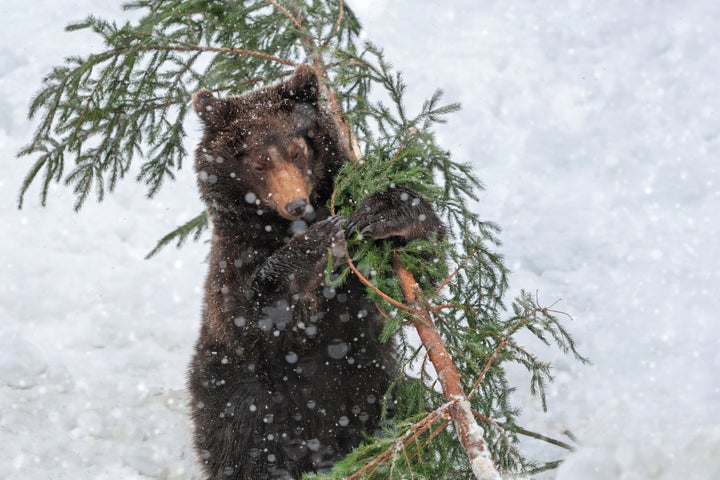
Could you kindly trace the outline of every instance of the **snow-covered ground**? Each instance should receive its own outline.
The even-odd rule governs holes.
[[[474,162],[487,187],[478,206],[484,217],[501,223],[513,289],[537,290],[546,304],[562,299],[558,307],[574,316],[570,329],[594,365],[583,367],[552,351],[557,368],[546,415],[529,398],[521,397],[526,427],[558,437],[569,428],[582,443],[559,470],[543,477],[559,479],[720,479],[720,203],[720,3],[713,0],[682,2],[650,0],[608,1],[457,0],[453,2],[372,0],[354,3],[369,38],[386,49],[387,57],[405,73],[413,103],[418,104],[438,86],[465,108],[438,132],[457,159]],[[47,209],[39,206],[33,190],[22,212],[15,208],[17,191],[31,160],[14,157],[34,128],[26,119],[26,106],[45,74],[65,56],[97,50],[99,41],[86,33],[64,34],[63,25],[91,13],[108,18],[120,18],[121,8],[87,0],[1,1],[0,49],[0,271],[0,479],[182,479],[197,476],[191,453],[183,377],[198,327],[206,245],[193,243],[180,250],[168,249],[150,261],[142,259],[157,238],[201,209],[189,167],[153,201],[145,201],[142,189],[129,180],[101,205],[91,202],[78,214],[72,213],[72,194],[62,187],[53,188]],[[525,447],[540,459],[556,459],[565,451],[530,441]],[[196,140],[197,128],[190,128],[189,149]]]

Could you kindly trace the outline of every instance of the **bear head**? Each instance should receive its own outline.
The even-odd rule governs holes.
[[[204,135],[196,153],[195,165],[201,194],[212,216],[228,214],[234,218],[243,212],[254,212],[261,210],[274,213],[288,220],[293,220],[303,216],[326,199],[332,189],[332,179],[344,160],[337,130],[333,121],[320,105],[319,81],[313,69],[307,65],[302,65],[285,81],[238,96],[217,98],[207,89],[193,94],[192,105],[204,125]]]

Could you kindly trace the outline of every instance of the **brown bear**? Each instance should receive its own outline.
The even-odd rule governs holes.
[[[374,304],[366,299],[363,285],[353,276],[337,289],[324,285],[328,255],[342,256],[345,246],[345,234],[356,231],[367,237],[403,242],[442,233],[442,224],[428,204],[409,189],[398,187],[366,198],[345,225],[325,209],[337,172],[348,157],[335,123],[321,105],[318,78],[310,66],[300,66],[288,80],[243,95],[219,99],[206,90],[194,94],[193,106],[204,126],[204,134],[195,155],[198,183],[213,229],[201,330],[189,371],[189,384],[196,450],[208,479],[300,479],[303,472],[324,472],[362,441],[365,434],[379,433],[384,396],[398,370],[392,343],[377,340],[383,323]]]

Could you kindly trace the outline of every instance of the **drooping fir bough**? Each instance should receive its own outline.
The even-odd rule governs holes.
[[[45,204],[50,183],[61,182],[75,190],[78,210],[93,190],[99,200],[129,174],[146,185],[149,199],[180,169],[187,155],[184,128],[192,94],[205,88],[194,104],[206,126],[230,123],[238,111],[224,111],[217,100],[277,82],[291,82],[297,65],[308,64],[319,84],[313,98],[290,91],[285,97],[309,106],[288,110],[274,121],[290,123],[296,130],[279,149],[265,142],[267,162],[290,158],[297,162],[317,160],[323,139],[311,137],[319,119],[333,124],[335,155],[345,160],[333,163],[332,173],[302,195],[274,203],[278,222],[305,212],[297,201],[305,198],[314,208],[317,220],[306,219],[309,235],[345,245],[344,261],[319,247],[316,258],[325,260],[320,289],[330,292],[357,291],[358,282],[365,282],[367,299],[356,297],[383,327],[367,340],[379,352],[392,348],[399,367],[374,383],[377,411],[350,404],[329,429],[354,428],[341,445],[279,431],[270,433],[269,425],[292,420],[262,412],[263,441],[281,447],[277,452],[252,451],[279,476],[287,469],[278,459],[294,457],[293,471],[334,469],[313,478],[493,478],[496,474],[530,472],[555,467],[559,462],[537,465],[518,451],[519,435],[532,437],[570,450],[571,446],[519,426],[505,367],[517,363],[529,372],[531,389],[545,409],[545,385],[551,378],[551,368],[516,340],[519,332],[528,332],[548,345],[554,344],[584,362],[555,311],[541,306],[535,297],[523,292],[507,311],[504,302],[508,273],[498,252],[497,225],[483,221],[469,207],[481,187],[470,166],[457,163],[435,141],[431,128],[459,107],[441,104],[440,91],[433,94],[418,112],[408,112],[403,104],[404,84],[376,46],[359,42],[360,25],[348,6],[336,0],[171,1],[140,0],[125,7],[144,11],[140,21],[121,25],[90,17],[67,30],[90,29],[103,38],[105,50],[85,57],[74,57],[52,70],[30,105],[30,115],[39,123],[33,138],[19,153],[34,161],[21,188],[20,205],[32,184],[39,184],[41,204]],[[215,185],[228,181],[218,173],[244,175],[229,168],[234,152],[246,151],[241,144],[211,164],[217,172],[198,166],[199,178],[209,208],[161,240],[151,255],[164,245],[202,238],[210,217],[216,234],[231,235],[234,220],[267,226],[270,222],[247,219],[209,193]],[[294,276],[285,285],[276,275],[288,265],[265,269],[251,251],[229,261],[211,256],[210,291],[217,286],[217,312],[233,311],[234,305],[223,305],[223,275],[239,275],[237,285],[252,297],[276,286],[290,296],[304,294],[315,280]],[[372,207],[383,203],[383,194],[424,202],[414,221],[433,223],[435,210],[446,225],[439,235],[408,235],[377,240],[379,224],[366,219],[387,216],[388,208]],[[230,336],[247,328],[252,312],[240,310],[238,315],[209,321]],[[251,202],[260,201],[268,215],[274,202],[253,192],[228,189],[245,211]],[[301,351],[272,351],[264,360],[286,368],[302,361]],[[293,314],[272,314],[268,331],[258,328],[257,335],[283,336],[276,321],[294,321],[287,329],[299,326]],[[339,341],[328,361],[353,358]],[[325,324],[336,335],[345,334],[335,320],[316,320],[318,331]],[[301,414],[301,428],[314,429],[321,418]],[[418,328],[423,346],[408,340],[408,328]],[[362,427],[364,416],[382,426],[382,431]],[[239,475],[237,466],[229,465],[216,475]],[[321,222],[325,209],[337,217]],[[291,436],[273,444],[274,434]],[[236,404],[222,415],[232,418]],[[352,318],[354,329],[364,320]],[[233,422],[218,422],[220,430]],[[282,231],[274,243],[289,235]],[[251,369],[247,361],[237,368]],[[414,380],[402,372],[412,370]],[[262,327],[262,315],[254,319]]]

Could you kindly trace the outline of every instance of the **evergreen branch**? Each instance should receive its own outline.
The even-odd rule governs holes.
[[[440,285],[436,288],[435,293],[433,296],[434,297],[440,294],[440,293],[460,271],[463,268],[469,263],[478,252],[476,251],[471,251],[460,264],[458,264],[454,271],[443,280]]]
[[[474,383],[468,395],[468,399],[471,399],[474,394],[477,390],[480,384],[484,379],[487,373],[495,359],[507,343],[510,337],[509,335],[501,340],[487,361],[483,369],[477,379]]]
[[[344,141],[342,145],[347,154],[348,158],[359,160],[362,155],[357,140],[352,134],[348,123],[343,117],[343,110],[336,93],[333,89],[328,87],[329,79],[327,68],[321,57],[317,52],[313,52],[312,57],[314,68],[319,77],[323,79],[321,87],[329,105],[332,117]],[[274,0],[267,0],[272,2]]]
[[[251,56],[262,58],[293,67],[297,66],[297,63],[265,53],[251,50],[220,47],[202,46],[184,42],[176,42],[178,46],[168,45],[151,45],[140,48],[142,50],[148,50],[175,51],[188,52],[195,51],[206,52],[227,53]]]
[[[407,453],[407,449],[403,444],[402,451],[403,455],[411,477],[411,480],[414,480],[415,477],[411,463]],[[413,442],[416,443],[418,439],[413,439]]]
[[[230,86],[220,86],[213,88],[208,88],[207,90],[214,93],[224,92],[235,89],[243,89],[246,87],[251,87],[259,83],[267,83],[271,81],[287,77],[293,74],[295,70],[289,70],[287,71],[278,73],[277,75],[272,77],[268,76],[258,76]],[[158,107],[160,107],[175,104],[175,102],[168,102]]]
[[[435,305],[428,302],[425,302],[427,308],[431,311],[435,312],[448,309],[455,310],[462,310],[468,313],[471,309],[471,307],[467,305],[454,303],[438,304]]]
[[[82,121],[89,108],[92,101],[98,89],[102,84],[102,80],[107,76],[112,69],[108,68],[104,70],[103,74],[100,79],[96,82],[92,90],[87,97],[87,101],[85,106],[83,110],[78,117],[75,123],[79,126],[82,125]],[[117,57],[114,58],[117,59]]]
[[[435,431],[432,431],[424,441],[422,447],[420,448],[425,449],[432,441],[438,435],[446,428],[450,421],[450,418],[445,418],[441,424],[437,427]]]
[[[328,207],[332,216],[336,215],[336,210],[335,208],[337,195],[341,190],[342,189],[338,187],[341,187],[340,183],[344,182],[345,178],[347,178],[348,177],[344,177],[337,183],[331,194],[331,196],[328,203]]]
[[[568,444],[559,440],[531,431],[516,425],[510,428],[512,431],[523,435],[532,438],[543,441],[550,444],[563,448],[569,451],[575,451],[575,448]],[[506,429],[505,424],[497,422],[498,425]]]
[[[45,177],[43,181],[43,186],[40,193],[41,205],[45,207],[47,200],[47,194],[50,182],[54,179],[57,181],[62,177],[63,165],[63,157],[64,149],[55,142],[48,138],[48,142],[53,144],[54,148],[49,149],[44,145],[29,145],[25,147],[19,152],[19,156],[27,155],[36,151],[42,151],[44,152],[34,164],[22,182],[18,197],[18,209],[22,208],[25,194],[36,177],[42,168],[45,167]]]
[[[444,342],[434,327],[429,312],[418,305],[418,285],[412,274],[396,261],[395,265],[396,275],[400,281],[403,294],[408,304],[416,308],[414,325],[436,371],[442,387],[444,398],[453,404],[449,412],[458,433],[459,440],[466,452],[474,475],[479,480],[500,480],[500,475],[491,460],[479,431],[479,426],[474,421],[469,402],[463,391],[461,378],[446,348]]]
[[[343,18],[344,10],[344,1],[342,0],[338,0],[339,11],[338,16],[331,33],[328,37],[328,40],[336,35],[339,31],[341,23]]]
[[[491,425],[504,430],[508,430],[528,437],[543,441],[550,444],[563,448],[569,451],[575,451],[575,448],[568,444],[559,440],[528,430],[517,425],[513,425],[511,426],[506,423],[498,422],[483,415],[479,412],[473,409],[473,414],[478,418],[484,422]]]
[[[287,18],[291,21],[298,31],[304,31],[303,27],[299,20],[293,16],[290,12],[279,4],[274,0],[266,0],[270,3],[283,13]]]
[[[394,439],[386,449],[381,453],[372,458],[372,460],[348,477],[346,480],[358,480],[372,474],[377,468],[387,462],[390,458],[394,457],[395,452],[399,449],[404,449],[412,443],[432,426],[439,418],[443,418],[446,411],[452,406],[452,402],[447,402],[428,414],[420,420],[411,425],[405,433]],[[392,478],[392,471],[388,478]]]
[[[556,469],[562,464],[563,460],[557,460],[555,461],[547,462],[544,464],[532,469],[527,471],[527,474],[531,475],[535,475],[543,472]]]
[[[192,235],[195,241],[197,240],[208,225],[208,219],[207,214],[204,210],[203,212],[189,221],[164,236],[146,256],[146,260],[157,254],[160,250],[171,242],[176,241],[176,246],[179,247]]]

